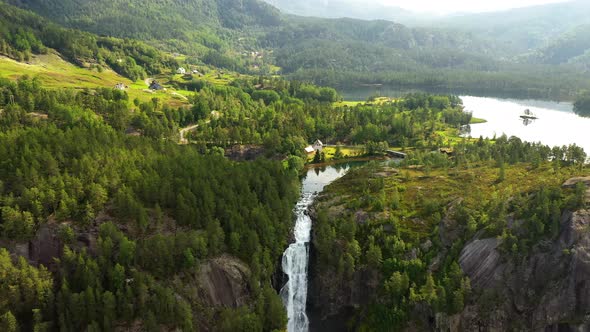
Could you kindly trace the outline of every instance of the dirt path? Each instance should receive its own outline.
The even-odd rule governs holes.
[[[189,144],[188,139],[187,139],[184,137],[186,133],[193,130],[194,129],[198,128],[199,125],[197,123],[196,125],[192,125],[181,129],[180,131],[180,135],[179,144]]]
[[[199,124],[195,124],[183,128],[179,130],[180,135],[179,144],[187,144],[189,143],[188,139],[185,138],[185,134],[188,132],[193,130],[199,127]],[[208,120],[204,123],[206,124],[210,123],[211,120]]]
[[[187,97],[183,95],[173,91],[172,93],[171,91],[171,95],[176,96],[186,101],[188,101],[188,98]]]

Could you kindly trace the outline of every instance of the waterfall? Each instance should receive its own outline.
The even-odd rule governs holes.
[[[280,293],[287,310],[288,318],[288,332],[307,332],[309,323],[306,315],[307,285],[308,279],[309,245],[312,222],[310,217],[306,213],[309,206],[313,201],[315,194],[304,192],[301,197],[295,208],[296,222],[294,232],[295,242],[290,245],[283,254],[282,265],[283,271],[288,277],[288,281],[282,289]]]
[[[343,165],[308,169],[306,176],[302,179],[302,194],[294,210],[296,221],[294,229],[295,242],[290,245],[283,254],[282,265],[283,272],[288,276],[288,281],[281,290],[280,294],[288,315],[287,332],[309,332],[309,322],[306,312],[306,307],[308,287],[308,272],[309,256],[312,221],[306,212],[317,196],[323,190],[325,186],[344,175],[351,167],[347,164]]]

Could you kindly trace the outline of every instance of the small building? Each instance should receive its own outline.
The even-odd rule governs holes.
[[[183,67],[179,67],[177,70],[177,74],[181,74],[182,75],[186,74],[186,69]]]
[[[122,83],[119,83],[115,85],[114,89],[120,90],[124,90],[129,87],[127,87],[127,86]]]
[[[451,148],[440,148],[439,151],[440,153],[445,154],[449,156],[453,156],[454,154],[454,150]]]
[[[304,150],[306,154],[311,154],[315,153],[315,151],[312,145],[308,145],[310,146],[307,146]]]
[[[150,90],[163,90],[163,88],[158,82],[154,80],[155,81],[152,81],[149,87]]]
[[[323,149],[323,144],[318,138],[313,144],[312,146],[314,150],[315,151],[319,150],[321,153]]]

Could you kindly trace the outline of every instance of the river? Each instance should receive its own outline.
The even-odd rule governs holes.
[[[301,197],[295,208],[296,221],[294,231],[295,242],[290,245],[283,254],[282,265],[283,271],[288,277],[288,281],[281,290],[280,294],[288,313],[288,332],[307,332],[309,328],[309,322],[306,312],[308,282],[309,246],[312,224],[311,218],[307,214],[308,209],[317,195],[322,191],[324,187],[345,174],[354,165],[363,163],[353,163],[312,168],[308,169],[302,181]]]
[[[586,152],[590,154],[590,118],[580,117],[573,112],[573,104],[565,102],[555,102],[535,100],[522,100],[467,96],[461,96],[466,111],[472,112],[474,117],[485,119],[486,123],[470,125],[471,130],[469,135],[476,138],[481,136],[490,138],[504,134],[508,136],[518,136],[522,141],[539,142],[551,146],[560,146],[574,144],[583,147]],[[523,114],[525,109],[529,109],[538,119],[530,121],[525,121],[519,116]]]

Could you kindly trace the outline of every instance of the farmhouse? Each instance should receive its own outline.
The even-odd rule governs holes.
[[[313,147],[314,151],[320,150],[319,151],[321,152],[323,149],[323,143],[318,139],[314,142]]]
[[[323,144],[318,138],[313,144],[308,146],[304,149],[306,153],[306,154],[310,154],[314,153],[319,150],[321,152],[323,149]]]
[[[179,67],[177,70],[177,74],[181,74],[182,75],[186,74],[186,69],[183,67]]]
[[[150,90],[163,90],[163,88],[158,82],[154,80],[155,81],[152,81],[149,87]]]
[[[124,90],[129,87],[127,87],[127,86],[122,83],[117,83],[119,84],[116,84],[114,88],[118,90]]]

